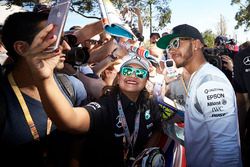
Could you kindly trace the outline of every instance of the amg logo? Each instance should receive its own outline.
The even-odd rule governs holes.
[[[222,117],[226,115],[226,113],[223,113],[219,114],[212,114],[212,117]]]
[[[208,106],[220,105],[222,103],[219,101],[217,102],[208,102],[207,105]]]
[[[207,100],[218,99],[223,97],[224,99],[225,95],[223,93],[219,93],[217,94],[207,95]]]
[[[214,107],[212,108],[212,112],[216,112],[223,111],[223,106],[217,106],[219,107]]]

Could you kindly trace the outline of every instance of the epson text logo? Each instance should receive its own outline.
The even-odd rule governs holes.
[[[219,93],[217,94],[207,95],[207,100],[217,99],[222,98],[226,97],[225,96],[224,93]]]

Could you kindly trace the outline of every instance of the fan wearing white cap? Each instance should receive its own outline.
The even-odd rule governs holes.
[[[81,134],[85,133],[84,137],[85,141],[82,149],[81,160],[82,166],[107,166],[111,167],[126,166],[130,166],[136,158],[145,148],[157,146],[161,133],[161,127],[160,114],[158,105],[153,103],[153,100],[149,98],[148,94],[145,88],[146,83],[149,76],[149,62],[141,57],[133,57],[122,64],[121,68],[118,74],[118,84],[113,87],[108,95],[101,96],[96,102],[91,102],[85,106],[75,108],[71,106],[58,87],[53,77],[54,62],[58,59],[57,55],[48,55],[43,52],[45,42],[43,38],[52,29],[47,27],[41,31],[32,44],[32,52],[28,52],[24,54],[30,69],[32,69],[32,77],[34,77],[40,94],[43,105],[48,115],[58,128],[68,132]],[[165,166],[163,158],[159,160],[158,166]],[[154,159],[152,163],[157,164]],[[41,53],[36,55],[31,53]],[[41,63],[41,67],[36,65]]]

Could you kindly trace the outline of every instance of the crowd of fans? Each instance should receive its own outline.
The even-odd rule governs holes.
[[[148,41],[144,40],[140,10],[135,8],[122,11],[123,18],[129,12],[133,12],[138,18],[138,26],[133,25],[133,32],[137,32],[138,41],[124,38],[111,36],[103,30],[102,20],[82,26],[77,25],[64,32],[62,37],[45,38],[52,29],[54,25],[47,25],[49,12],[48,7],[40,11],[36,7],[34,11],[18,12],[9,16],[1,28],[0,56],[1,66],[0,89],[0,152],[1,166],[17,166],[15,165],[48,167],[112,166],[193,166],[249,166],[250,147],[249,120],[249,101],[250,45],[248,41],[238,46],[236,42],[223,36],[219,36],[214,40],[215,48],[207,48],[200,32],[195,27],[185,24],[174,27],[171,33],[165,32],[161,35],[157,32],[151,33]],[[123,43],[140,48],[148,49],[150,56],[144,57],[126,48]],[[62,38],[59,48],[50,54],[43,51],[55,42],[56,38]]]

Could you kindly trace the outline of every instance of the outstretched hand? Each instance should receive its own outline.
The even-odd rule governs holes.
[[[31,71],[32,71],[33,78],[37,80],[43,80],[53,76],[53,71],[56,66],[58,63],[60,56],[60,51],[59,49],[54,52],[50,53],[43,52],[49,47],[47,46],[49,46],[55,42],[57,37],[53,35],[53,38],[47,39],[46,38],[49,32],[53,30],[53,26],[52,24],[47,26],[38,33],[33,40],[32,43],[29,48],[23,55],[27,62]]]

